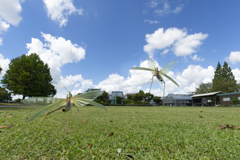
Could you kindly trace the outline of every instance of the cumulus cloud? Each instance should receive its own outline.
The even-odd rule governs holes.
[[[19,26],[18,25],[22,19],[23,18],[19,15],[22,9],[21,4],[20,6],[20,1],[18,0],[4,0],[6,1],[2,0],[4,1],[0,1],[0,21],[1,19],[15,26]]]
[[[44,4],[45,4],[45,8],[47,12],[48,16],[49,17],[54,21],[58,22],[60,26],[60,27],[65,26],[66,26],[68,20],[68,16],[69,16],[74,13],[76,13],[80,15],[83,15],[83,10],[82,8],[78,9],[74,7],[72,0],[43,0]]]
[[[0,66],[2,69],[0,76],[0,79],[2,79],[9,67],[10,61],[9,59],[5,58],[4,57],[1,53],[0,56],[0,63],[1,61]]]
[[[96,87],[96,88],[100,88],[109,92],[120,90],[124,92],[124,94],[129,93],[134,93],[139,92],[140,88],[141,90],[143,86],[148,86],[148,84],[150,88],[152,73],[148,71],[133,70],[129,70],[129,76],[126,78],[117,74],[112,74],[106,79],[100,82]],[[145,61],[144,61],[140,63],[140,67],[147,67],[148,69],[148,63],[146,59]],[[153,83],[155,83],[158,81],[155,77]]]
[[[0,1],[0,35],[7,31],[11,24],[15,26],[19,26],[18,25],[22,19],[20,15],[19,15],[22,9],[21,5],[20,4],[19,0],[7,0],[5,1]],[[0,37],[0,46],[2,45],[3,37]]]
[[[225,59],[229,61],[234,64],[235,64],[240,62],[240,51],[232,51],[229,56],[230,57],[228,57]]]
[[[171,71],[167,74],[177,82],[181,86],[179,87],[177,86],[165,77],[163,76],[166,85],[165,90],[165,96],[172,93],[177,94],[187,94],[195,91],[195,88],[199,86],[199,84],[204,83],[211,82],[214,77],[214,68],[211,66],[204,68],[199,65],[190,65],[180,73],[175,73]],[[112,74],[106,79],[99,83],[96,87],[106,91],[110,93],[113,91],[119,90],[124,92],[124,94],[129,93],[137,93],[141,89],[148,94],[151,83],[152,73],[147,71],[133,70],[129,70],[129,76],[126,78],[120,75],[116,74]],[[154,77],[153,86],[150,92],[156,96],[161,96],[162,98],[163,93],[163,89],[164,85],[161,83]],[[148,67],[147,61],[140,62],[140,67]],[[240,80],[240,71],[235,69],[234,73],[239,75]],[[156,66],[158,66],[158,62],[154,61]]]
[[[176,56],[186,56],[191,55],[191,54],[196,52],[196,50],[194,50],[202,44],[201,40],[203,40],[207,38],[208,36],[208,34],[196,33],[195,34],[189,35],[181,39],[177,42],[174,45],[174,52]]]
[[[164,33],[164,29],[162,28],[160,28],[157,30],[152,34],[147,34],[146,36],[146,40],[148,44],[144,46],[144,51],[148,53],[150,55],[148,56],[153,56],[155,50],[163,49],[170,46],[176,42],[177,40],[181,39],[186,36],[187,33],[182,30],[181,30],[177,28],[168,28]]]
[[[80,61],[80,60],[85,58],[85,49],[84,49],[76,44],[73,44],[70,40],[66,40],[62,37],[55,37],[49,34],[46,34],[41,32],[42,36],[44,39],[45,43],[42,43],[39,39],[33,38],[31,39],[31,43],[27,43],[27,49],[29,49],[28,54],[26,55],[30,55],[32,53],[37,53],[43,61],[49,65],[51,74],[53,78],[53,83],[58,84],[59,81],[61,76],[61,69],[60,69],[64,64],[76,62]]]
[[[0,78],[1,80],[4,75],[5,75],[6,71],[7,69],[8,71],[10,60],[6,58],[4,58],[4,57],[1,53],[0,55],[0,62],[1,62],[0,66],[2,69],[0,76]]]
[[[197,33],[189,35],[187,35],[187,33],[186,29],[170,28],[168,28],[165,32],[163,28],[158,28],[154,33],[146,35],[146,39],[147,43],[144,47],[144,51],[147,52],[150,57],[153,57],[154,53],[158,50],[160,50],[165,49],[165,54],[167,51],[166,49],[171,48],[171,49],[174,53],[177,56],[185,56],[183,57],[189,56],[193,53],[195,53],[197,48],[202,44],[202,40],[206,39],[208,36],[208,34]],[[194,58],[198,60],[196,56]]]
[[[235,80],[237,80],[237,83],[240,83],[240,71],[237,67],[236,69],[233,69],[232,71],[235,77]]]
[[[146,23],[155,24],[159,23],[159,21],[146,19],[143,21]]]
[[[4,32],[6,32],[10,25],[5,22],[1,21],[0,22],[0,35]],[[3,38],[1,36],[0,38],[0,47],[3,43],[2,42]]]

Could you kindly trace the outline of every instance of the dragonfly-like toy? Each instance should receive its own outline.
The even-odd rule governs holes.
[[[64,112],[71,111],[69,119],[70,120],[71,115],[72,111],[72,107],[75,106],[79,112],[78,107],[86,106],[84,105],[90,104],[101,108],[107,110],[107,108],[106,108],[102,105],[93,101],[95,99],[103,93],[103,92],[99,90],[95,90],[83,93],[84,94],[77,95],[73,97],[71,93],[73,86],[70,92],[64,87],[67,91],[68,92],[66,98],[67,99],[59,98],[41,97],[37,97],[26,99],[22,101],[24,104],[33,105],[38,105],[40,104],[47,105],[46,107],[35,114],[31,117],[29,118],[27,122],[29,122],[36,118],[37,117],[45,113],[45,115],[34,137],[31,141],[27,149],[24,154],[20,159],[23,159],[27,153],[33,141],[36,137],[47,115],[48,115],[56,111],[61,110]],[[65,132],[67,132],[69,122],[68,120],[68,124]]]
[[[158,70],[158,67],[156,67],[152,59],[148,57],[147,59],[149,67],[150,68],[140,67],[134,67],[129,69],[138,70],[151,71],[153,73],[152,80],[149,92],[150,94],[151,87],[153,82],[153,78],[155,75],[157,79],[161,82],[163,82],[164,86],[163,97],[163,107],[164,105],[164,98],[165,86],[165,82],[162,77],[163,76],[165,76],[167,78],[179,87],[178,83],[173,79],[166,74],[173,68],[177,61],[178,60],[173,60],[168,63],[160,70]]]

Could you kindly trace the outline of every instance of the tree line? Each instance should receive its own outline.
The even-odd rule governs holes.
[[[156,103],[159,104],[161,101],[161,97],[155,96],[153,94],[149,93],[144,93],[144,91],[140,90],[139,92],[132,95],[127,95],[127,99],[124,99],[126,98],[120,96],[116,96],[116,104],[119,105],[150,105],[150,101],[152,100]],[[105,91],[103,91],[102,95],[101,95],[94,100],[94,101],[103,105],[111,105],[111,99],[109,99],[109,94]],[[94,90],[93,88],[92,90]],[[79,94],[81,94],[80,92]]]

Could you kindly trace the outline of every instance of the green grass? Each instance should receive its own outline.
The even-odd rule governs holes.
[[[21,105],[25,105],[22,103],[0,103],[0,107],[1,105],[4,106],[10,106]]]
[[[216,129],[220,124],[225,125],[227,124],[236,126],[240,126],[240,108],[234,107],[229,108],[217,107],[130,107],[122,106],[106,107],[110,110],[108,111],[95,107],[88,106],[80,108],[79,114],[74,107],[67,134],[65,132],[68,117],[70,112],[65,113],[58,111],[48,116],[32,146],[25,158],[28,159],[123,159],[134,157],[134,159],[240,159],[240,129],[231,130],[233,129],[218,130]],[[0,159],[16,159],[21,157],[27,148],[36,131],[41,121],[43,116],[36,119],[29,123],[25,123],[27,119],[42,107],[14,107],[4,108],[0,107],[0,126],[7,125],[13,125],[13,127],[8,129],[0,129]],[[120,156],[116,155],[121,147]],[[108,136],[109,132],[113,132],[113,136]],[[93,144],[91,148],[87,147],[91,143]],[[81,121],[87,120],[86,123]]]

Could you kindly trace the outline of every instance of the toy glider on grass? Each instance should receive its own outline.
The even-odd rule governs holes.
[[[153,77],[156,76],[156,77],[159,81],[164,83],[163,100],[163,107],[164,105],[164,98],[165,86],[165,82],[162,77],[163,76],[165,76],[167,78],[179,87],[178,83],[173,79],[166,74],[173,68],[177,61],[178,60],[173,60],[168,63],[167,63],[159,72],[158,67],[156,67],[152,59],[148,57],[147,59],[149,67],[150,68],[138,67],[134,67],[129,69],[137,70],[150,71],[153,73],[152,80],[149,92],[150,93],[151,88],[153,81]]]
[[[26,99],[22,101],[24,104],[35,105],[43,104],[48,105],[43,109],[38,112],[31,117],[29,118],[27,122],[29,122],[36,118],[37,117],[45,113],[45,115],[34,137],[30,143],[26,151],[22,157],[21,158],[22,160],[27,153],[34,139],[36,138],[37,134],[41,127],[47,115],[56,111],[61,110],[64,112],[70,111],[71,110],[69,119],[69,121],[71,116],[72,110],[72,103],[74,107],[75,105],[78,111],[78,107],[84,106],[88,104],[90,104],[101,108],[107,110],[107,108],[106,108],[102,105],[93,101],[96,98],[102,94],[102,91],[98,90],[91,91],[72,97],[71,90],[70,92],[64,87],[68,92],[66,98],[67,99],[57,98],[41,97],[37,97]],[[68,120],[68,124],[65,132],[67,132],[69,122]]]

